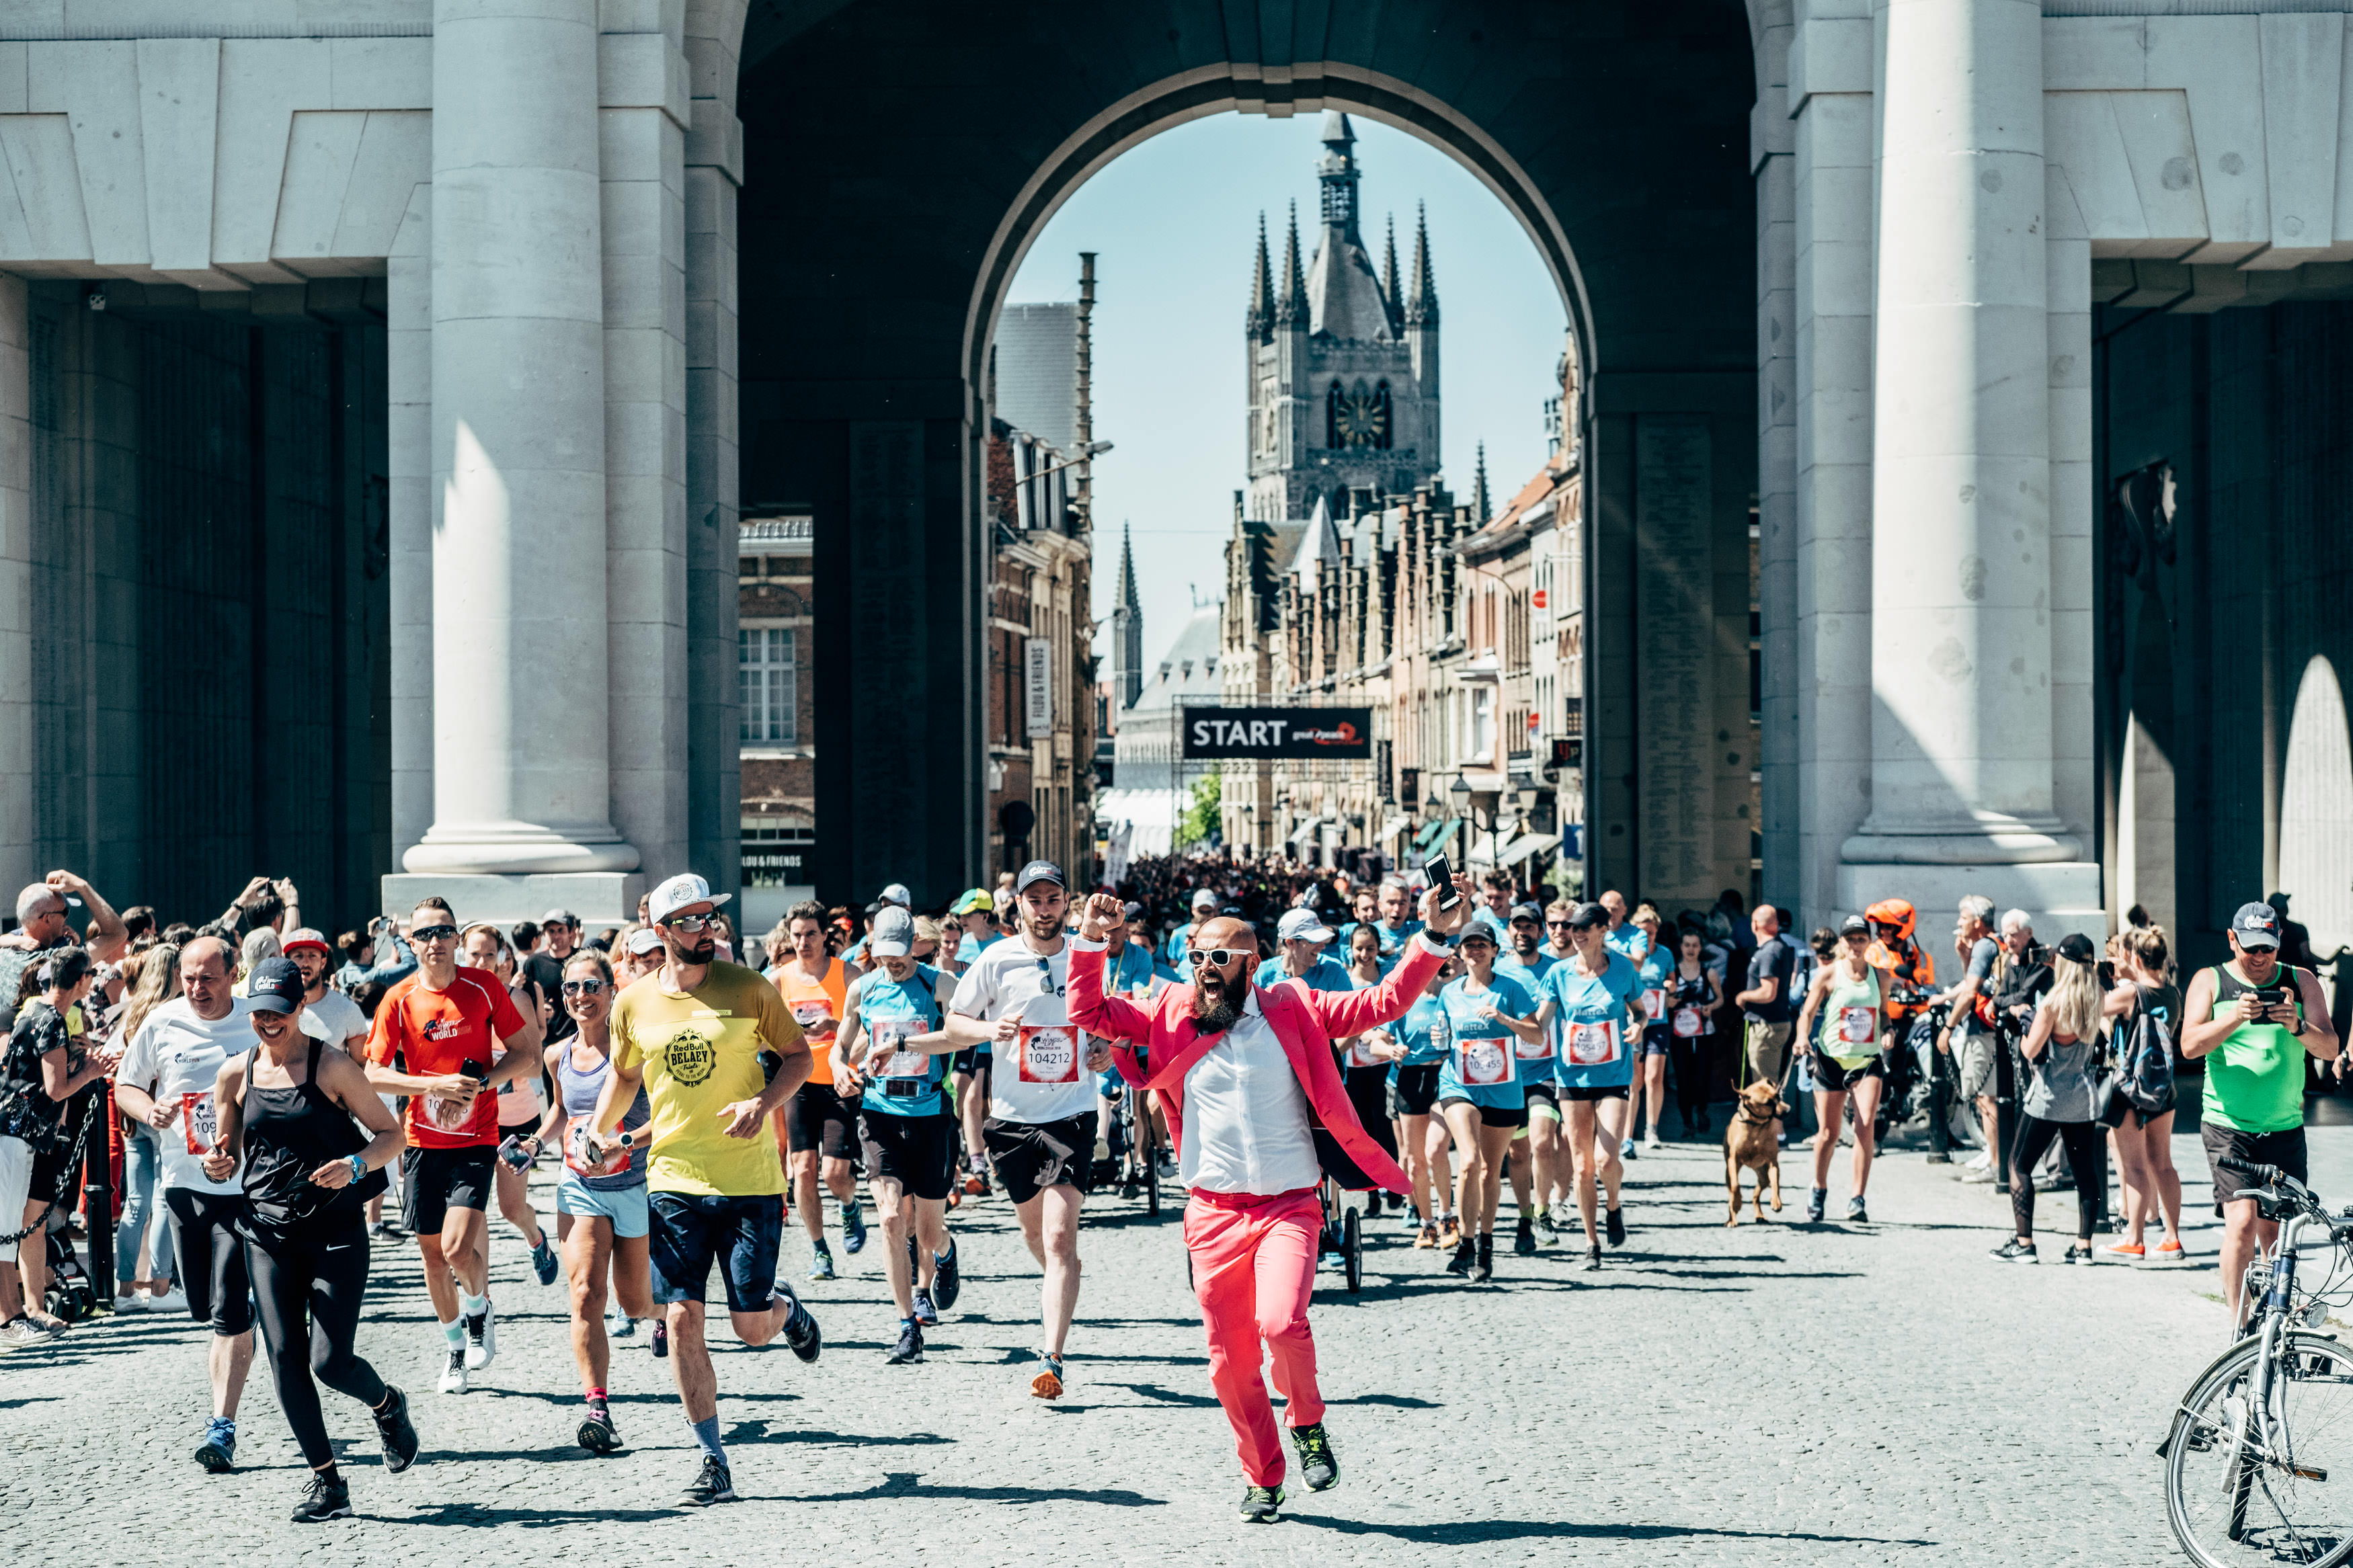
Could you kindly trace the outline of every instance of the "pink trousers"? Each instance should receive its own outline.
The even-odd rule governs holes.
[[[1274,1390],[1284,1397],[1289,1424],[1295,1428],[1321,1423],[1324,1414],[1308,1314],[1320,1240],[1321,1209],[1313,1189],[1267,1197],[1194,1193],[1185,1211],[1184,1232],[1207,1333],[1211,1383],[1235,1435],[1238,1454],[1251,1485],[1279,1486],[1287,1471],[1285,1455],[1261,1372],[1261,1342],[1272,1356]]]

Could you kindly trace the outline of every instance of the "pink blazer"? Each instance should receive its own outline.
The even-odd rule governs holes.
[[[1409,1191],[1404,1171],[1363,1128],[1348,1098],[1331,1042],[1394,1022],[1407,1012],[1445,959],[1416,940],[1380,986],[1344,993],[1313,991],[1298,980],[1255,989],[1259,1006],[1284,1048],[1317,1124],[1325,1129],[1363,1172],[1390,1191]],[[1071,1021],[1088,1033],[1113,1041],[1115,1065],[1129,1083],[1159,1092],[1178,1152],[1183,1147],[1184,1082],[1188,1070],[1221,1037],[1199,1035],[1192,1017],[1193,985],[1170,985],[1146,1007],[1103,991],[1106,950],[1090,951],[1073,945],[1068,968],[1068,1006]],[[1132,1047],[1140,1044],[1150,1052],[1149,1073],[1136,1059]]]

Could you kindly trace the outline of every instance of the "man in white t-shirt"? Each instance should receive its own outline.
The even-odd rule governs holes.
[[[997,1184],[1016,1206],[1027,1244],[1043,1269],[1041,1371],[1030,1384],[1033,1395],[1052,1400],[1062,1394],[1063,1352],[1081,1280],[1076,1240],[1084,1194],[1091,1184],[1096,1131],[1097,1074],[1110,1062],[1109,1046],[1089,1039],[1071,1025],[1065,999],[1068,953],[1062,932],[1069,904],[1062,871],[1049,861],[1025,865],[1015,879],[1016,936],[985,949],[958,981],[944,1030],[960,1047],[989,1043],[993,1056],[988,1117],[981,1130]]]
[[[194,1458],[207,1470],[219,1475],[232,1470],[237,1439],[236,1416],[253,1354],[252,1300],[244,1247],[235,1227],[247,1207],[239,1171],[216,1183],[206,1176],[202,1163],[216,1143],[214,1087],[223,1065],[256,1044],[248,1020],[235,1010],[231,984],[235,955],[227,942],[202,934],[189,941],[178,960],[183,995],[160,1005],[144,1019],[116,1071],[115,1100],[120,1112],[156,1129],[161,1148],[161,1184],[175,1226],[176,1266],[193,1321],[210,1323],[211,1421]]]
[[[359,1059],[371,1027],[367,1016],[350,996],[328,985],[332,952],[322,933],[312,928],[300,928],[287,934],[281,942],[283,955],[292,961],[305,982],[305,1015],[325,1026],[322,1037]]]

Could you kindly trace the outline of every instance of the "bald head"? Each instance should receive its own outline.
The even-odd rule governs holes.
[[[1237,917],[1219,916],[1198,924],[1190,942],[1198,949],[1238,948],[1255,957],[1257,945],[1256,931],[1246,921]]]
[[[228,943],[217,936],[204,934],[192,938],[182,949],[179,960],[179,977],[182,989],[193,1010],[203,1019],[213,1022],[227,1016],[234,1003],[229,983],[235,968],[235,952]]]

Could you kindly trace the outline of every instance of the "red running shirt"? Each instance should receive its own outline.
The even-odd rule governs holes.
[[[458,1073],[468,1060],[486,1068],[496,1060],[498,1041],[522,1029],[524,1021],[495,973],[459,966],[448,990],[437,992],[423,985],[421,971],[398,981],[382,999],[373,1022],[366,1055],[372,1064],[399,1067],[412,1076],[433,1077]],[[427,1095],[409,1096],[405,1119],[409,1143],[423,1148],[495,1146],[500,1141],[496,1094],[477,1094],[470,1108],[461,1110],[455,1100]]]

